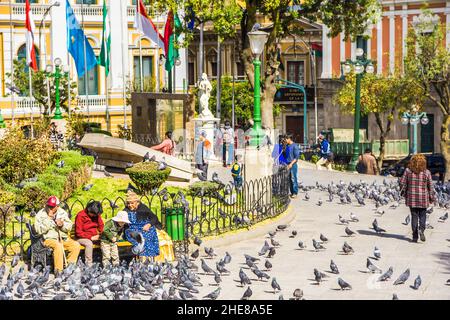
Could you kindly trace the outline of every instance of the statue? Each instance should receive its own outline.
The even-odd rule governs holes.
[[[199,84],[200,100],[200,106],[202,111],[200,115],[204,118],[210,117],[214,117],[208,107],[209,103],[210,93],[212,89],[211,83],[208,81],[207,74],[203,73]]]

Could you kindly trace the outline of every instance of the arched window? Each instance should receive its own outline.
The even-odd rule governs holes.
[[[19,61],[23,59],[24,60],[26,60],[26,44],[24,44],[19,48],[18,53],[18,58],[17,58]],[[39,67],[40,65],[40,57],[38,48],[35,45],[35,50],[37,66]],[[25,67],[25,72],[28,72],[28,66]]]

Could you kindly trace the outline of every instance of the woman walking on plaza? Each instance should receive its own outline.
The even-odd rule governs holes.
[[[417,242],[419,235],[422,242],[426,240],[424,233],[426,226],[426,211],[430,204],[431,203],[435,202],[435,196],[432,184],[432,179],[430,171],[427,168],[425,155],[417,154],[412,156],[408,166],[400,180],[400,184],[405,200],[406,205],[410,207],[411,215],[412,237],[412,242]]]

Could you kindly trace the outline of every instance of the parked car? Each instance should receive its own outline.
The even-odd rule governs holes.
[[[427,162],[427,167],[430,171],[433,177],[434,176],[438,175],[440,181],[444,181],[445,171],[446,170],[445,159],[441,153],[434,153],[432,154],[424,154],[426,158]],[[387,176],[391,175],[395,177],[400,177],[404,174],[405,169],[411,158],[411,155],[410,155],[397,162],[381,170],[381,175]]]

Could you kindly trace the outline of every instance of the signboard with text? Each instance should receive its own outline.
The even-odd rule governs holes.
[[[300,90],[295,88],[279,88],[276,93],[274,98],[274,102],[277,103],[303,103],[304,99],[304,95],[303,91]],[[314,101],[314,88],[307,87],[305,88],[307,95],[307,103],[309,102],[310,103]]]

